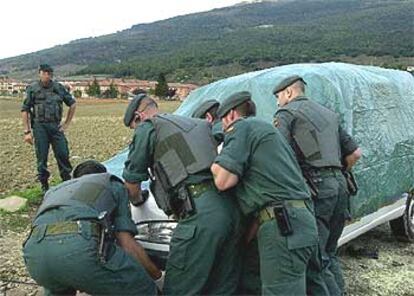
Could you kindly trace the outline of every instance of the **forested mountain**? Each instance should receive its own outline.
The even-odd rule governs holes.
[[[130,76],[142,79],[155,79],[161,72],[165,73],[170,80],[199,82],[203,83],[243,72],[276,65],[300,62],[345,61],[358,60],[362,63],[371,63],[383,65],[386,61],[393,64],[400,63],[405,66],[413,62],[414,52],[414,0],[399,1],[390,0],[280,0],[246,3],[201,13],[187,15],[147,24],[136,25],[127,30],[99,37],[76,40],[64,45],[17,57],[0,60],[0,75],[14,76],[35,69],[40,62],[47,62],[55,66],[66,74],[108,74],[120,77]]]

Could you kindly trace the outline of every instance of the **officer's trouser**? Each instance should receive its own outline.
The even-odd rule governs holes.
[[[241,252],[241,258],[242,264],[241,275],[241,279],[239,285],[239,289],[238,293],[242,295],[261,295],[262,286],[260,276],[260,263],[258,249],[258,245],[257,238],[253,238],[246,246],[242,241]]]
[[[38,179],[41,182],[47,181],[50,174],[47,168],[49,150],[49,146],[51,145],[56,159],[61,177],[63,181],[70,179],[70,175],[72,168],[69,158],[69,149],[67,140],[63,132],[59,131],[59,127],[58,123],[45,123],[33,122],[33,132],[35,149],[37,160]]]
[[[25,245],[23,251],[26,266],[32,278],[45,289],[45,295],[75,295],[77,290],[93,295],[156,295],[156,288],[152,280],[140,264],[119,247],[113,244],[107,263],[102,263],[98,260],[97,251],[98,238],[90,234],[87,229],[80,234],[63,234],[44,236],[46,228],[42,227],[33,233]]]
[[[317,232],[314,218],[312,213],[306,209],[288,209],[294,235],[282,236],[275,219],[264,222],[260,227],[258,233],[258,242],[260,261],[260,273],[262,284],[262,295],[302,295],[306,295],[305,273],[307,265],[312,253],[315,249],[317,244]]]
[[[179,221],[178,225],[174,232],[170,247],[170,252],[166,267],[166,275],[164,289],[164,294],[169,295],[228,295],[235,294],[239,280],[240,262],[238,245],[240,240],[240,216],[239,209],[230,196],[219,194],[214,190],[209,190],[194,200],[198,212],[190,217]]]
[[[322,258],[322,276],[329,290],[330,295],[341,295],[344,291],[344,281],[339,261],[337,257],[337,243],[342,233],[346,219],[349,215],[349,198],[346,185],[346,181],[339,169],[322,176],[322,182],[318,184],[319,194],[318,198],[314,203],[319,235],[320,247]]]
[[[321,251],[319,244],[313,253],[308,264],[306,274],[306,287],[308,296],[330,296],[329,290],[325,281],[325,278],[323,274]]]

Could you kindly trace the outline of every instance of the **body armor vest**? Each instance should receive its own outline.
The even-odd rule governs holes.
[[[34,101],[33,114],[33,118],[35,122],[55,122],[59,123],[62,118],[62,113],[63,109],[62,104],[63,101],[60,95],[59,96],[58,84],[52,81],[52,86],[46,88],[41,86],[41,83],[39,82],[33,85],[33,95]]]
[[[292,131],[292,136],[302,155],[299,160],[301,166],[305,165],[319,168],[324,167],[342,167],[341,160],[341,154],[339,136],[339,118],[337,114],[319,104],[307,99],[293,101],[286,105],[282,110],[286,110],[295,116],[295,123]]]
[[[152,171],[154,178],[151,188],[158,206],[168,214],[171,212],[169,198],[174,195],[177,188],[189,175],[198,173],[202,171],[209,170],[217,154],[215,143],[208,121],[167,114],[162,114],[150,119],[154,126],[156,134],[156,141],[154,155],[154,161]]]
[[[94,174],[86,175],[80,178],[74,179],[63,183],[53,189],[49,190],[45,196],[44,201],[40,207],[36,215],[36,218],[48,210],[64,206],[69,206],[90,207],[96,210],[98,215],[103,212],[107,213],[108,218],[117,206],[113,196],[110,180],[114,179],[123,182],[116,177],[108,173],[103,173],[101,174]]]

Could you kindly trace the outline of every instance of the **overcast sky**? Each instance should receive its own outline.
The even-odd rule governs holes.
[[[206,11],[215,8],[229,6],[243,1],[240,0],[130,0],[53,0],[2,0],[0,6],[1,13],[0,22],[0,59],[37,51],[77,39],[107,34],[129,28],[133,25],[141,23],[147,23],[179,15],[188,14],[194,12]]]

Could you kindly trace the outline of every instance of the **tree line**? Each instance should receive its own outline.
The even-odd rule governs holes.
[[[92,82],[88,84],[87,89],[86,87],[86,92],[89,97],[104,98],[118,98],[120,94],[118,89],[112,80],[109,86],[106,90],[102,91],[98,80],[95,77]],[[172,93],[169,87],[164,73],[160,73],[157,80],[156,86],[154,90],[150,90],[150,94],[152,94],[158,97],[163,98],[171,97],[176,93]],[[73,94],[76,98],[80,98],[82,95],[82,90],[74,90]],[[142,90],[137,88],[133,90],[131,94],[135,95]]]

